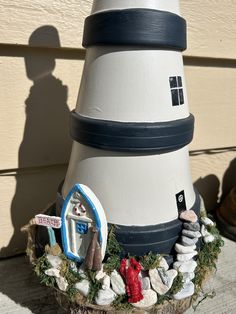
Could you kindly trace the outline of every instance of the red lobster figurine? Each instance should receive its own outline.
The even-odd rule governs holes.
[[[120,266],[120,272],[122,276],[125,281],[126,287],[126,292],[128,296],[128,302],[133,303],[139,302],[139,301],[143,299],[141,283],[138,276],[141,270],[141,265],[133,258],[129,259],[122,259]]]

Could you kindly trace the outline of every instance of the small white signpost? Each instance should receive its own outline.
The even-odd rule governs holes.
[[[61,227],[61,218],[56,216],[51,216],[43,214],[39,214],[35,216],[35,224],[47,227],[49,239],[50,245],[52,248],[55,244],[56,246],[56,240],[55,233],[53,229],[53,228],[60,229]]]
[[[61,218],[56,216],[50,216],[42,214],[39,214],[35,216],[35,222],[37,225],[41,225],[46,227],[50,227],[58,229],[62,228],[61,227]]]

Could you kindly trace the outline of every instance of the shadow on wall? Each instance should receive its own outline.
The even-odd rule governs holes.
[[[194,182],[194,185],[202,197],[204,201],[205,207],[207,211],[207,212],[211,212],[215,210],[217,208],[219,199],[220,187],[220,182],[217,176],[212,174],[203,178],[199,178],[198,180]]]
[[[224,174],[222,182],[222,192],[221,201],[227,196],[232,188],[236,186],[236,158],[232,160]]]
[[[66,169],[63,165],[56,172],[53,167],[43,168],[41,166],[60,164],[62,159],[60,155],[63,151],[63,160],[68,159],[71,149],[71,141],[69,137],[69,109],[67,105],[67,100],[68,88],[64,85],[60,79],[56,78],[53,74],[56,65],[55,58],[51,50],[39,48],[35,49],[27,49],[24,56],[27,78],[33,82],[27,98],[25,101],[25,108],[26,118],[23,139],[19,149],[18,161],[19,170],[16,176],[16,191],[11,206],[11,216],[14,233],[8,247],[1,250],[1,256],[13,255],[22,252],[22,243],[25,243],[25,236],[20,232],[20,228],[28,222],[32,217],[46,206],[47,202],[51,202],[56,195],[57,186],[63,178]],[[60,47],[60,42],[58,32],[56,28],[52,26],[42,26],[34,31],[29,39],[29,46],[40,46],[41,41],[49,46]],[[17,246],[21,243],[20,248]]]
[[[221,187],[219,178],[215,174],[211,174],[203,178],[199,178],[195,183],[194,181],[194,186],[196,187],[203,199],[207,212],[214,214],[214,212],[227,195],[228,195],[232,188],[236,186],[236,157],[230,163],[224,174],[222,181]]]

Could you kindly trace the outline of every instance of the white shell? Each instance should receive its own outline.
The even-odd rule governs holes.
[[[105,290],[110,288],[111,280],[110,276],[106,274],[103,278],[102,289]]]
[[[88,293],[89,293],[90,285],[89,281],[86,279],[83,280],[75,284],[75,288],[79,291],[80,294],[86,297],[87,297]]]
[[[53,268],[59,268],[62,262],[62,260],[59,256],[55,256],[50,254],[47,254],[46,257],[48,261]]]
[[[110,289],[103,290],[99,290],[97,297],[95,299],[96,304],[99,305],[109,305],[115,300],[116,296],[115,292],[112,289],[108,288]]]
[[[207,243],[213,242],[215,239],[215,237],[211,234],[209,235],[204,237],[204,242]]]
[[[60,270],[56,268],[51,268],[46,270],[45,269],[45,274],[49,276],[53,276],[59,278],[60,276]]]
[[[140,301],[135,303],[131,303],[134,307],[138,308],[142,308],[142,309],[151,307],[152,306],[156,304],[157,300],[157,293],[154,291],[150,289],[146,290],[144,290],[142,291],[143,299]]]
[[[205,226],[206,225],[202,225],[201,229],[201,233],[203,237],[209,236],[210,234]]]
[[[157,269],[153,269],[149,270],[149,275],[151,283],[152,288],[160,295],[162,295],[166,293],[169,289],[169,287],[163,284],[162,280],[159,274]]]
[[[60,278],[56,278],[56,282],[58,286],[58,288],[62,291],[66,291],[68,286],[68,284],[67,280],[63,277],[58,277]]]
[[[115,270],[111,273],[111,285],[113,290],[116,294],[121,295],[125,294],[125,285],[123,280],[120,274]]]

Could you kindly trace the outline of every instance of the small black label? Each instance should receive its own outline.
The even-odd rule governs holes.
[[[187,209],[186,206],[185,195],[184,190],[182,191],[177,194],[176,195],[176,199],[177,207],[179,212],[183,211]]]

